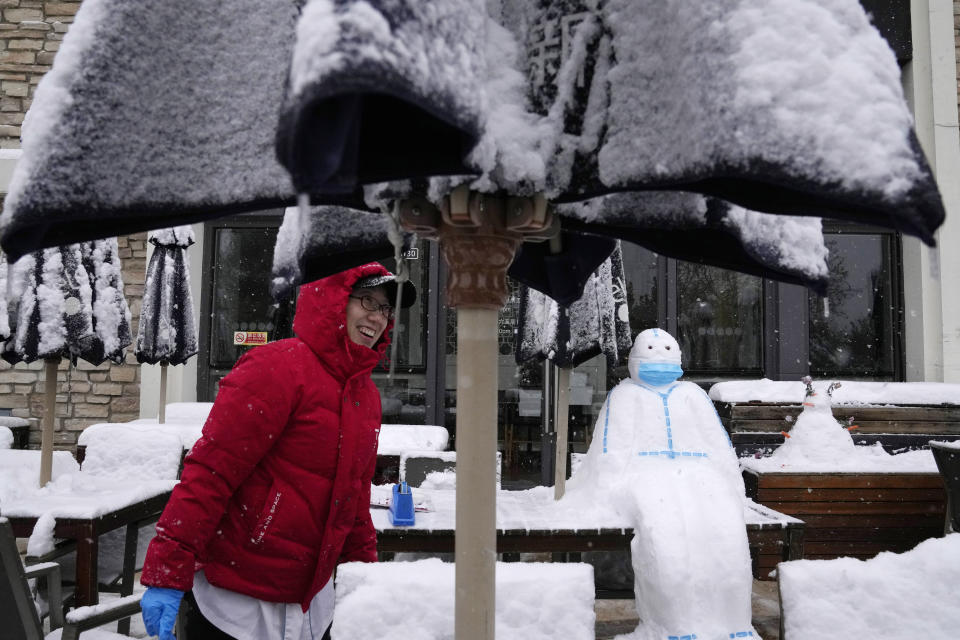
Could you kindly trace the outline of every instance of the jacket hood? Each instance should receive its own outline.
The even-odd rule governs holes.
[[[296,308],[293,326],[295,335],[309,346],[332,374],[343,380],[363,371],[371,372],[382,357],[390,342],[390,333],[394,324],[393,318],[389,321],[380,339],[372,348],[356,344],[349,338],[346,328],[346,307],[349,295],[358,280],[375,275],[390,275],[389,271],[379,263],[369,263],[301,286]]]

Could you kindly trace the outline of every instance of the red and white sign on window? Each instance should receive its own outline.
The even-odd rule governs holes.
[[[238,345],[250,346],[255,345],[262,345],[268,342],[267,331],[234,331],[233,344]]]

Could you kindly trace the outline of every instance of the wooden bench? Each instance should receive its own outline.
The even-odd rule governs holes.
[[[746,469],[743,473],[747,495],[756,501],[774,510],[803,520],[805,524],[803,538],[803,557],[809,559],[825,559],[846,556],[869,558],[882,551],[903,552],[928,538],[943,535],[947,493],[939,473],[818,473],[758,472]]]

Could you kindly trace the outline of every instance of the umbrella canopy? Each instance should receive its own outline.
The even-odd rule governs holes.
[[[619,244],[609,258],[591,275],[580,298],[567,307],[562,307],[555,301],[536,290],[524,287],[520,299],[519,323],[517,328],[515,356],[518,364],[531,360],[549,360],[558,367],[573,368],[599,354],[605,355],[609,365],[614,366],[625,358],[632,345],[632,337],[628,313],[622,255]]]
[[[52,68],[38,88],[23,130],[23,148],[1,218],[3,248],[12,259],[38,248],[293,203],[295,191],[309,191],[315,203],[340,203],[363,209],[362,185],[387,179],[446,174],[475,174],[429,180],[434,200],[466,180],[476,189],[526,194],[541,191],[554,201],[578,200],[614,191],[678,189],[712,195],[755,211],[836,217],[897,228],[930,241],[943,216],[942,203],[913,133],[895,58],[856,0],[723,1],[707,3],[635,3],[628,0],[503,0],[491,19],[480,2],[461,0],[412,1],[290,0],[267,3],[243,0],[226,13],[215,0],[87,0],[81,7]]]
[[[154,247],[147,269],[138,333],[134,352],[138,362],[152,364],[162,363],[175,365],[182,364],[198,351],[197,333],[195,324],[189,270],[185,257],[185,250],[194,243],[193,229],[188,225],[152,231],[148,236],[148,240]]]
[[[107,360],[122,364],[124,349],[132,342],[130,330],[130,312],[124,295],[116,237],[38,251],[23,257],[10,267],[10,278],[7,289],[11,335],[4,346],[3,358],[10,363],[65,358],[75,364],[79,358],[97,366]]]
[[[276,240],[272,270],[271,293],[276,301],[290,300],[297,286],[358,265],[394,257],[394,247],[389,237],[393,228],[389,216],[337,206],[291,207],[286,210]],[[400,244],[407,249],[412,244],[413,234],[398,230]]]

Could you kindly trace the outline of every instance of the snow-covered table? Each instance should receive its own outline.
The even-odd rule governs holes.
[[[501,553],[524,552],[573,552],[629,550],[633,533],[632,526],[628,519],[598,504],[588,511],[553,501],[553,487],[538,487],[525,491],[497,491],[497,551]],[[414,526],[397,526],[391,524],[388,509],[374,507],[370,510],[378,534],[378,551],[382,553],[403,552],[454,552],[456,492],[452,490],[413,489],[415,503],[424,500],[431,511],[416,512]],[[766,572],[779,561],[803,557],[804,524],[802,520],[782,514],[745,498],[744,511],[748,537],[755,566],[755,575],[759,575],[757,568],[769,567]]]
[[[81,482],[74,482],[65,490],[41,490],[31,495],[2,504],[3,516],[8,518],[17,537],[31,537],[39,520],[42,526],[50,526],[50,519],[54,520],[52,534],[55,538],[76,541],[76,606],[83,606],[98,603],[98,539],[103,533],[127,526],[127,547],[124,560],[129,559],[129,565],[124,568],[124,585],[132,584],[138,527],[158,518],[169,498],[176,481],[152,480],[134,485],[105,487],[102,482],[85,485]]]

